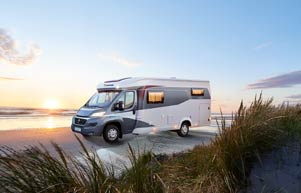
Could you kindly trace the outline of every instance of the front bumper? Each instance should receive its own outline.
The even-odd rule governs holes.
[[[100,136],[102,133],[103,129],[102,118],[96,118],[82,117],[74,116],[72,119],[72,123],[71,128],[73,132],[82,133],[80,134],[87,135],[91,135]]]

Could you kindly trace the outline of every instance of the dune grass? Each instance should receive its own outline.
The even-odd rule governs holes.
[[[162,184],[159,180],[159,176],[156,174],[160,165],[156,160],[151,152],[144,152],[137,154],[129,144],[129,157],[131,161],[131,167],[127,168],[125,166],[125,171],[117,178],[112,167],[104,165],[98,156],[95,152],[89,152],[79,138],[75,135],[82,148],[82,155],[80,159],[67,154],[55,143],[51,143],[55,149],[56,154],[50,153],[43,145],[30,147],[24,151],[16,151],[8,147],[2,147],[0,150],[0,192],[16,193],[17,192],[48,192],[46,193],[69,192],[89,193],[112,192],[163,192]]]
[[[264,153],[268,152],[284,144],[290,139],[300,135],[301,131],[301,105],[292,107],[283,105],[278,107],[272,106],[272,99],[264,101],[261,94],[259,97],[254,99],[253,103],[247,108],[242,102],[236,114],[234,114],[231,126],[227,127],[224,118],[219,126],[220,132],[210,145],[203,145],[197,146],[190,151],[172,156],[162,163],[162,168],[161,175],[167,187],[167,192],[239,192],[243,187],[248,185],[248,176],[253,162],[256,161],[262,162],[260,156]]]
[[[89,153],[80,141],[83,149],[83,160],[79,160],[66,154],[57,144],[53,143],[57,155],[50,154],[48,150],[43,145],[30,147],[24,151],[16,151],[7,147],[1,148],[0,167],[0,191],[3,192],[100,192],[113,191],[114,189],[115,178],[113,177],[112,173],[108,173],[108,169],[104,167],[99,158],[93,153]]]
[[[1,147],[0,152],[0,192],[85,192],[89,193],[108,192],[143,192],[147,193],[154,192],[220,192],[238,192],[248,184],[248,177],[253,161],[261,161],[260,156],[282,145],[291,137],[300,136],[301,130],[301,106],[288,107],[284,105],[277,107],[273,106],[271,99],[264,101],[261,95],[248,107],[244,106],[242,102],[237,112],[233,116],[232,126],[227,127],[224,118],[219,126],[220,132],[210,145],[199,145],[189,151],[165,157],[159,161],[151,152],[136,152],[129,145],[129,156],[131,163],[131,167],[126,169],[117,179],[112,168],[103,164],[95,152],[89,152],[77,137],[82,149],[82,159],[77,159],[64,152],[57,144],[53,143],[57,155],[51,154],[43,145],[30,147],[24,151],[16,151],[8,147]]]

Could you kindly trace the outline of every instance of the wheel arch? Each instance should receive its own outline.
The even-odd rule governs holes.
[[[192,125],[192,121],[190,117],[187,117],[183,118],[180,122],[179,128],[180,127],[181,127],[183,123],[189,123],[187,124],[191,127]]]
[[[185,123],[187,123],[190,128],[192,124],[191,123],[189,120],[184,120],[181,124],[181,125]]]

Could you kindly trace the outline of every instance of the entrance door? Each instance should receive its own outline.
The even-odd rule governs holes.
[[[210,104],[208,103],[201,103],[199,107],[200,117],[199,122],[200,126],[206,126],[210,125],[209,116],[210,118]]]

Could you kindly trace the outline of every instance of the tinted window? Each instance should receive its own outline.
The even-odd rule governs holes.
[[[164,92],[162,91],[148,91],[147,98],[147,103],[150,104],[154,104],[163,103],[164,101]]]
[[[203,90],[205,89],[193,89],[195,88],[191,89],[191,95],[194,96],[204,96],[205,91]]]

